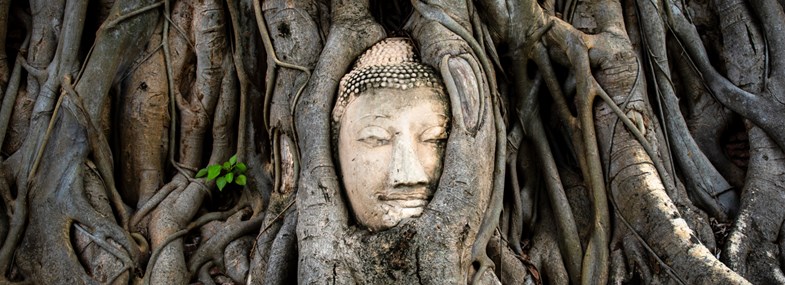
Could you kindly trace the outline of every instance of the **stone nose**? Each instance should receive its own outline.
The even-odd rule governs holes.
[[[415,150],[415,146],[411,139],[401,138],[393,142],[392,160],[389,179],[389,183],[394,187],[399,186],[410,186],[428,183],[428,177],[422,163]]]

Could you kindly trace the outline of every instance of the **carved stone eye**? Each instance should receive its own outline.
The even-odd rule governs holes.
[[[423,142],[432,143],[440,143],[447,139],[448,135],[446,127],[441,126],[435,126],[429,128],[422,132],[419,139]]]
[[[376,126],[369,126],[360,130],[357,140],[364,143],[370,147],[377,147],[389,144],[392,137],[392,134],[383,128]]]

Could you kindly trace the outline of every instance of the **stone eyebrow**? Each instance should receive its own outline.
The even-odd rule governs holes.
[[[360,119],[365,119],[367,117],[374,117],[374,119],[377,118],[389,118],[389,116],[388,115],[376,114],[365,114],[367,115],[363,115]]]

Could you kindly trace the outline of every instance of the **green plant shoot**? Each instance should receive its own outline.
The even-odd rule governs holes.
[[[216,180],[216,185],[220,192],[228,184],[232,183],[239,186],[245,186],[247,181],[245,174],[247,168],[245,164],[237,161],[236,155],[233,155],[229,160],[221,164],[210,165],[198,171],[195,177],[198,178],[206,177],[207,181]]]

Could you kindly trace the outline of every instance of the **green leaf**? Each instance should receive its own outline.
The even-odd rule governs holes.
[[[209,173],[208,172],[207,168],[203,168],[199,170],[196,175],[195,178],[200,178],[205,176]]]
[[[208,168],[208,174],[207,178],[208,180],[212,180],[219,176],[219,175],[221,171],[221,166],[216,164],[217,165],[210,165]]]
[[[229,159],[229,163],[232,165],[235,165],[237,162],[237,158],[236,154],[234,155]]]
[[[222,190],[225,186],[227,183],[227,181],[223,178],[225,177],[220,177],[216,180],[216,184],[218,187],[219,191],[223,191]]]
[[[230,183],[233,181],[234,175],[233,173],[227,173],[224,177],[227,182]]]
[[[223,167],[224,170],[229,171],[230,171],[231,167],[231,166],[228,161],[226,162],[224,162],[222,167]]]
[[[246,169],[246,165],[243,163],[241,162],[236,164],[236,168],[239,172],[240,173],[245,173]]]
[[[246,176],[241,174],[242,175],[238,175],[235,180],[235,184],[242,186],[246,185]]]

